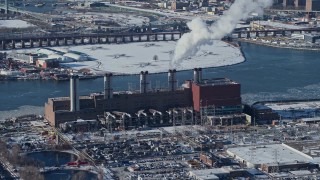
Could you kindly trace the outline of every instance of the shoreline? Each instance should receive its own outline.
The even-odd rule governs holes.
[[[262,46],[275,48],[288,49],[296,50],[309,51],[320,51],[320,48],[312,48],[304,47],[298,48],[300,47],[286,46],[288,45],[283,46],[276,44],[276,45],[264,43],[256,41],[250,40],[240,39],[236,40],[241,43],[242,42],[253,44],[259,45]]]

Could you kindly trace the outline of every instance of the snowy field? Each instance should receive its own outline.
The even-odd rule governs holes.
[[[35,26],[25,21],[21,20],[0,20],[0,28],[25,28],[32,27]]]
[[[127,27],[136,26],[141,26],[150,21],[148,17],[145,17],[137,15],[131,14],[133,15],[128,14],[108,13],[107,13],[88,12],[84,13],[77,13],[69,14],[68,16],[75,18],[81,19],[81,21],[85,22],[98,21],[107,22],[105,21],[114,22],[122,26],[129,26]]]
[[[274,110],[286,110],[299,109],[303,110],[304,109],[319,109],[320,107],[320,101],[311,101],[307,102],[293,102],[275,103],[266,103],[265,105],[273,109]]]
[[[58,47],[53,49],[59,50],[63,49],[82,52],[97,60],[91,61],[66,63],[62,64],[77,70],[87,67],[98,74],[108,72],[124,74],[137,74],[141,71],[148,71],[151,73],[167,72],[171,67],[171,60],[176,42],[171,41],[169,42],[147,42],[123,44],[103,45],[90,45],[67,47]],[[179,67],[174,67],[178,70],[188,70],[196,67],[200,67],[204,68],[209,67],[217,67],[231,65],[243,62],[245,60],[239,48],[233,46],[221,41],[216,41],[211,45],[203,46],[196,55],[187,59],[183,60]]]
[[[299,25],[287,24],[280,22],[264,21],[254,21],[254,23],[265,26],[267,26],[275,28],[291,29],[298,29],[309,28],[308,26],[304,25]]]

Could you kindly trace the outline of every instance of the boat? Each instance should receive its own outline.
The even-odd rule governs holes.
[[[35,7],[42,7],[46,4],[44,3],[39,3],[35,4]]]
[[[24,5],[25,7],[30,5],[30,3],[25,3]]]

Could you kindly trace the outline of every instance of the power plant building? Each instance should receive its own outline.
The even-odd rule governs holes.
[[[106,74],[104,80],[104,93],[99,94],[95,93],[88,96],[78,96],[78,76],[72,76],[70,80],[70,97],[49,98],[45,105],[45,117],[52,126],[59,127],[59,124],[72,121],[79,119],[99,119],[101,123],[108,127],[117,128],[121,127],[125,128],[145,126],[162,126],[192,124],[199,124],[199,118],[205,114],[206,116],[238,114],[242,114],[241,95],[241,91],[240,84],[226,78],[210,79],[202,79],[202,69],[197,67],[194,71],[194,79],[185,81],[183,88],[177,88],[176,71],[171,69],[168,73],[168,81],[169,87],[165,90],[148,90],[148,72],[140,72],[140,92],[113,92],[112,83],[112,74]]]

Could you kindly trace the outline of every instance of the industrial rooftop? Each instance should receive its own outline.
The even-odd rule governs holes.
[[[282,164],[291,163],[295,161],[298,163],[299,162],[308,162],[312,161],[312,157],[309,156],[303,153],[284,144],[273,144],[269,145],[249,146],[243,147],[229,148],[227,152],[228,152],[229,155],[233,155],[238,156],[235,158],[242,159],[255,165],[264,164],[270,164],[277,163]]]

